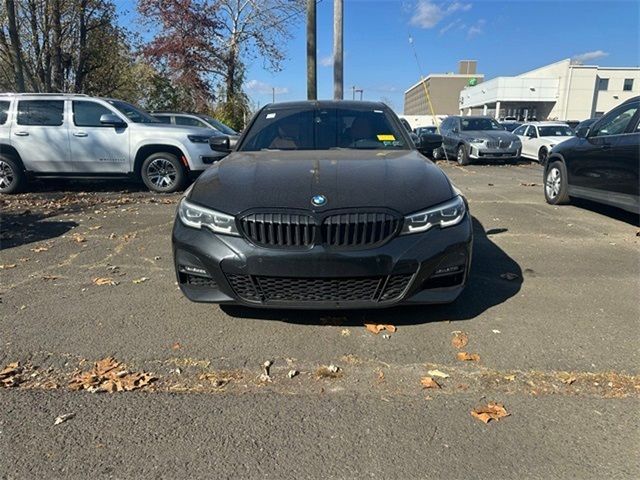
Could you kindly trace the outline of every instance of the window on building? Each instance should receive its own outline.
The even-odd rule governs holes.
[[[632,91],[633,87],[634,79],[626,79],[624,80],[623,91]]]
[[[59,126],[63,124],[64,101],[50,100],[24,100],[18,102],[17,124],[22,125],[55,126]]]
[[[600,91],[604,91],[608,90],[609,80],[608,78],[598,78],[598,90]]]

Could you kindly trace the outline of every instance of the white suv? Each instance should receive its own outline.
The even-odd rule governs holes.
[[[157,192],[173,192],[184,187],[189,176],[200,172],[226,154],[212,150],[208,142],[212,131],[202,128],[167,125],[159,122],[145,112],[124,101],[73,94],[0,94],[0,193],[12,193],[18,191],[29,177],[140,177],[148,188]]]

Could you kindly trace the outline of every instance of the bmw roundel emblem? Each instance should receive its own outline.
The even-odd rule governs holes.
[[[323,195],[316,195],[312,197],[311,202],[314,206],[319,206],[317,207],[324,206],[327,202],[327,198]]]

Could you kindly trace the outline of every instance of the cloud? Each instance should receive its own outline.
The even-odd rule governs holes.
[[[470,27],[466,35],[470,38],[481,34],[484,33],[484,27],[486,23],[487,22],[483,19],[479,19],[475,24]]]
[[[285,94],[289,93],[289,89],[286,87],[277,87],[267,83],[254,79],[245,83],[246,90],[256,93],[261,94],[271,94],[275,87],[275,94]]]
[[[333,66],[334,59],[332,54],[328,55],[327,55],[320,58],[318,63],[323,67],[329,67]]]
[[[461,19],[458,18],[452,22],[448,23],[447,25],[440,29],[439,34],[442,35],[453,28],[462,26]]]
[[[456,12],[462,12],[470,10],[473,6],[469,3],[464,3],[456,1],[446,6],[441,3],[437,3],[432,0],[419,0],[414,13],[410,20],[410,24],[419,28],[430,29],[436,26],[444,18]]]
[[[576,63],[581,63],[594,60],[605,57],[609,55],[609,53],[602,50],[594,50],[596,51],[591,51],[576,55],[571,59]]]

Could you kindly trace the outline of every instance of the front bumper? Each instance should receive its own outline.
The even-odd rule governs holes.
[[[476,160],[483,159],[492,160],[503,159],[507,160],[512,159],[518,159],[521,154],[521,147],[505,148],[498,148],[492,149],[479,147],[478,145],[471,144],[469,148],[469,157]]]
[[[214,163],[225,157],[227,153],[220,152],[212,150],[208,143],[195,143],[191,142],[186,145],[187,149],[189,168],[191,171],[200,172],[204,170]]]
[[[396,237],[386,244],[376,248],[361,250],[332,250],[319,245],[305,250],[278,249],[255,246],[241,237],[214,234],[210,231],[188,228],[176,218],[172,237],[175,267],[180,289],[191,301],[227,304],[238,304],[255,307],[329,309],[356,308],[378,308],[401,304],[433,304],[453,302],[463,290],[468,276],[472,247],[472,223],[468,212],[460,224],[444,229],[434,228],[424,233]]]

